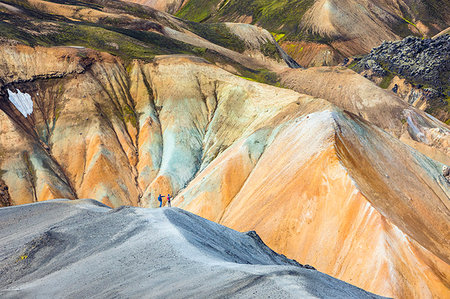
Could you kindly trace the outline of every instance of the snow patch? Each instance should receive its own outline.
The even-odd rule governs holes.
[[[31,114],[33,113],[33,102],[30,95],[27,93],[22,93],[18,88],[16,93],[8,89],[9,100],[13,103],[16,108],[26,117]]]

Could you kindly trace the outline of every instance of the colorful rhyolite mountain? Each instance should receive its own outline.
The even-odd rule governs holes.
[[[76,4],[31,0],[21,7],[11,0],[2,9],[17,26],[0,46],[0,134],[1,204],[16,205],[57,198],[93,198],[113,207],[124,205],[156,207],[158,193],[176,195],[172,204],[239,231],[255,230],[271,248],[321,271],[377,294],[403,298],[444,297],[448,293],[450,266],[450,188],[448,175],[450,131],[449,127],[349,69],[338,67],[291,69],[292,62],[260,28],[249,25],[219,24],[230,30],[224,35],[215,27],[186,22],[147,8],[136,13],[133,6],[80,7]],[[34,23],[42,28],[39,34],[29,34]],[[283,84],[281,89],[254,80]],[[83,48],[91,42],[101,51]],[[83,39],[76,38],[71,31],[83,34]],[[10,28],[7,22],[2,22],[0,28]]]

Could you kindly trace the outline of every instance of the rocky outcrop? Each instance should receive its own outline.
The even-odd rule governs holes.
[[[450,78],[450,34],[440,36],[435,39],[421,39],[413,37],[409,37],[397,42],[385,42],[380,46],[374,49],[367,55],[362,58],[355,58],[352,68],[358,72],[399,94],[403,96],[407,102],[420,107],[438,117],[444,122],[448,120],[450,115],[449,104],[445,101],[449,96],[448,94]],[[398,77],[403,78],[406,82],[406,84],[400,81]],[[390,82],[397,75],[396,82]]]
[[[9,189],[4,180],[0,179],[0,207],[3,207],[12,205],[11,200],[8,189]]]
[[[444,177],[446,178],[449,183],[450,183],[450,168],[447,166],[443,166],[442,172]]]

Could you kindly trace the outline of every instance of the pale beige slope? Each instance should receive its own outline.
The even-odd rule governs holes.
[[[420,36],[430,36],[446,27],[437,25],[434,18],[442,18],[442,22],[448,26],[450,19],[445,14],[441,14],[437,17],[430,8],[439,9],[439,6],[444,11],[448,3],[432,1],[366,0],[317,0],[299,21],[299,25],[306,31],[316,36],[323,36],[328,41],[323,44],[291,41],[282,43],[283,48],[304,67],[327,65],[336,65],[341,63],[345,57],[368,53],[373,48],[378,46],[384,41],[397,40],[411,33]]]
[[[301,21],[302,26],[311,33],[329,37],[332,41],[330,45],[344,55],[349,56],[368,52],[374,47],[378,45],[385,40],[394,40],[400,38],[392,30],[389,26],[396,23],[398,18],[403,15],[398,1],[382,1],[326,0],[318,0],[314,4],[306,13]]]
[[[443,30],[439,33],[434,36],[433,35],[433,39],[438,38],[438,37],[446,34],[450,34],[450,27],[448,28],[447,28]]]
[[[261,48],[265,42],[276,44],[276,42],[269,32],[255,26],[242,24],[242,26],[250,26],[253,30],[250,32],[259,34],[256,37],[256,41],[261,42],[257,51],[255,48],[249,48],[243,53],[237,52],[213,43],[191,32],[175,30],[169,27],[164,27],[163,34],[167,37],[192,45],[215,51],[226,57],[231,59],[245,67],[252,69],[267,69],[275,71],[283,71],[288,65],[283,61],[270,58],[262,54]],[[254,46],[255,35],[251,36],[250,37],[243,35],[240,36],[244,44]],[[234,30],[237,30],[238,25],[227,24],[226,26],[230,27]],[[281,57],[285,53],[280,47]],[[286,59],[291,59],[286,53]],[[237,34],[235,38],[239,38]]]
[[[365,119],[395,136],[425,154],[445,164],[450,165],[450,127],[422,111],[409,105],[392,92],[382,89],[369,80],[350,70],[342,67],[320,67],[303,70],[287,70],[281,74],[283,85],[299,92],[308,94],[325,99],[345,110],[349,111]]]

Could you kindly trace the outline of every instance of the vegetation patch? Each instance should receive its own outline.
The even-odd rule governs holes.
[[[266,70],[255,70],[245,67],[233,60],[215,51],[201,47],[196,47],[164,36],[157,32],[161,30],[159,23],[154,23],[158,18],[154,10],[147,9],[137,5],[129,5],[122,2],[95,0],[91,1],[77,0],[47,0],[61,4],[67,4],[101,10],[132,14],[146,20],[130,21],[125,18],[104,18],[95,23],[81,20],[68,19],[60,15],[43,13],[31,6],[27,1],[7,0],[4,1],[22,10],[22,14],[14,14],[8,11],[0,11],[0,35],[3,40],[14,40],[30,46],[79,46],[110,53],[123,59],[125,67],[129,65],[135,59],[150,61],[157,55],[172,54],[188,54],[201,57],[213,63],[230,65],[242,76],[258,82],[279,86],[278,77],[273,73]],[[188,21],[182,25],[196,34],[216,44],[241,53],[247,49],[245,43],[224,24],[216,23],[197,23]],[[275,44],[269,42],[261,46],[261,51],[266,55],[277,59],[281,59]],[[124,107],[124,111],[116,112],[128,123],[137,124],[136,116]],[[59,112],[56,108],[54,122],[59,118]],[[231,0],[224,8],[233,3]],[[83,55],[82,50],[79,55]]]
[[[193,46],[166,37],[157,33],[146,31],[133,30],[101,24],[84,22],[79,22],[58,18],[54,16],[50,18],[53,22],[48,22],[45,15],[33,20],[29,20],[28,18],[3,12],[0,12],[0,36],[5,39],[18,41],[29,46],[80,46],[110,53],[120,57],[126,62],[133,59],[150,60],[156,55],[167,54],[197,54]]]
[[[145,19],[131,20],[124,18],[104,18],[95,23],[84,21],[77,21],[53,14],[46,14],[29,5],[27,1],[9,0],[4,1],[22,10],[24,14],[13,14],[8,11],[0,11],[0,37],[9,40],[15,40],[30,46],[81,46],[107,52],[120,57],[127,63],[133,59],[150,60],[156,55],[177,54],[188,54],[200,56],[205,56],[206,49],[194,46],[166,37],[159,33],[163,26],[155,22],[158,18],[154,10],[148,10],[141,6],[131,5],[120,2],[120,6],[114,1],[49,0],[47,1],[63,4],[67,4],[101,10],[106,8],[110,11],[126,12]],[[201,24],[193,22],[185,22],[183,26],[200,36],[213,43],[241,53],[245,51],[245,44],[239,37],[232,33],[225,24],[213,23]]]
[[[392,79],[396,76],[392,73],[387,74],[389,75],[383,77],[382,81],[380,82],[379,86],[384,89],[387,89],[392,81]]]
[[[215,13],[215,9],[222,0],[191,0],[178,11],[175,15],[181,18],[189,20],[195,22],[201,22],[205,21],[210,18],[213,13]]]
[[[245,51],[245,44],[237,35],[233,34],[230,30],[225,24],[221,23],[204,23],[188,22],[188,26],[191,31],[198,35],[215,44],[219,45],[237,52],[241,53]]]
[[[189,20],[199,22],[236,21],[240,21],[243,16],[247,16],[252,18],[252,24],[256,24],[275,33],[279,39],[284,38],[297,40],[301,37],[302,31],[299,24],[301,19],[306,11],[314,4],[315,0],[234,0],[224,1],[222,6],[217,7],[221,0],[191,0],[175,15]]]
[[[136,114],[134,110],[132,109],[127,105],[125,105],[123,109],[123,118],[125,122],[130,122],[133,127],[138,128],[138,124]]]
[[[275,33],[271,32],[271,33],[276,41],[276,42],[280,42],[286,35],[287,34],[281,33]]]

